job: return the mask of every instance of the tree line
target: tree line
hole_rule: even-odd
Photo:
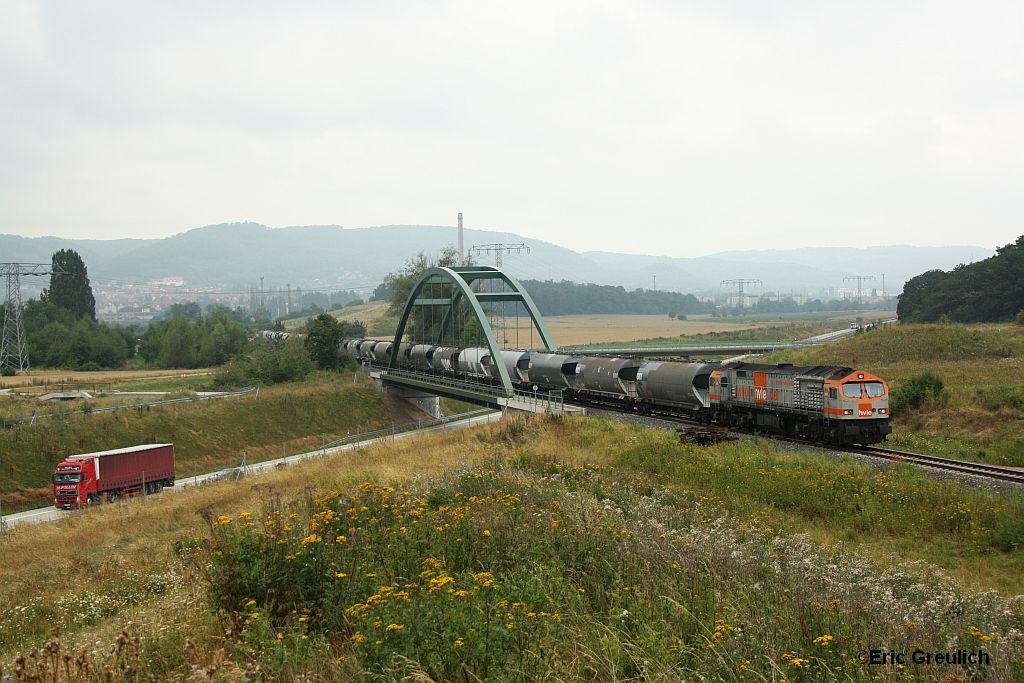
[[[311,320],[300,335],[286,335],[280,321],[250,321],[246,311],[213,304],[204,309],[194,302],[173,304],[146,328],[109,326],[95,320],[95,301],[84,262],[74,250],[63,250],[53,255],[54,275],[39,299],[28,300],[21,313],[28,355],[33,366],[83,370],[131,368],[192,368],[221,366],[217,382],[222,385],[269,383],[303,378],[316,369],[340,370],[351,360],[339,350],[341,340],[350,336],[366,336],[365,326],[357,322],[342,322],[325,313]],[[269,338],[254,334],[260,329],[276,330]],[[8,320],[8,311],[0,305],[0,319]],[[13,373],[14,368],[3,368],[5,374]]]
[[[959,322],[984,322],[1007,321],[1015,318],[1024,321],[1024,234],[1014,242],[999,248],[993,257],[968,265],[963,263],[951,271],[932,270],[910,279],[905,285],[897,309],[900,320],[910,322],[933,322],[944,320]]]

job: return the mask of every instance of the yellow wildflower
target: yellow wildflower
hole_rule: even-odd
[[[399,631],[404,629],[404,624],[390,623],[385,629],[386,632],[392,632]]]
[[[441,589],[448,584],[454,581],[452,577],[444,575],[443,575],[429,579],[429,592],[435,592]]]
[[[833,639],[833,636],[829,635],[824,635],[817,637],[813,640],[813,644],[823,646],[828,646]]]

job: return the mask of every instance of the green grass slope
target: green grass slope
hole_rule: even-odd
[[[70,454],[117,448],[142,443],[174,443],[178,478],[238,464],[245,449],[250,463],[314,448],[321,443],[321,433],[329,440],[350,433],[370,431],[414,419],[412,407],[374,390],[369,384],[352,385],[350,375],[347,380],[321,380],[313,383],[263,388],[258,395],[124,410],[37,421],[34,426],[22,425],[0,431],[0,487],[5,513],[52,503],[50,481],[56,463]]]

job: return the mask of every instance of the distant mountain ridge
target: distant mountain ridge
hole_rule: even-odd
[[[189,287],[215,286],[248,287],[264,276],[268,286],[370,288],[418,251],[435,252],[456,242],[455,227],[395,225],[348,229],[335,225],[270,228],[261,224],[248,222],[204,226],[162,239],[88,240],[0,235],[0,261],[49,261],[51,253],[63,248],[76,249],[86,262],[91,277],[143,282],[155,278],[182,276]],[[886,275],[886,290],[897,293],[907,279],[927,270],[952,268],[969,260],[987,258],[995,252],[978,246],[923,247],[813,248],[778,251],[735,251],[694,258],[633,255],[604,252],[577,252],[558,245],[505,232],[469,229],[465,231],[466,246],[504,241],[527,244],[530,254],[506,254],[503,265],[517,278],[567,280],[641,288],[656,288],[695,293],[720,291],[720,280],[741,277],[762,279],[765,290],[814,292],[823,287],[843,287],[845,275]],[[477,255],[477,262],[491,262]],[[880,279],[870,285],[881,287]]]

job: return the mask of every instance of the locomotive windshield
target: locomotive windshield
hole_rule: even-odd
[[[862,398],[863,395],[861,383],[857,382],[850,382],[842,385],[843,395],[848,398]]]
[[[842,387],[844,397],[857,399],[864,398],[881,398],[885,393],[885,389],[883,383],[874,381],[869,381],[862,384],[858,382],[843,383]]]
[[[865,382],[864,385],[866,392],[867,398],[878,398],[883,396],[885,392],[884,385],[880,382]]]
[[[53,479],[55,484],[64,484],[79,483],[83,476],[79,473],[56,473]]]

